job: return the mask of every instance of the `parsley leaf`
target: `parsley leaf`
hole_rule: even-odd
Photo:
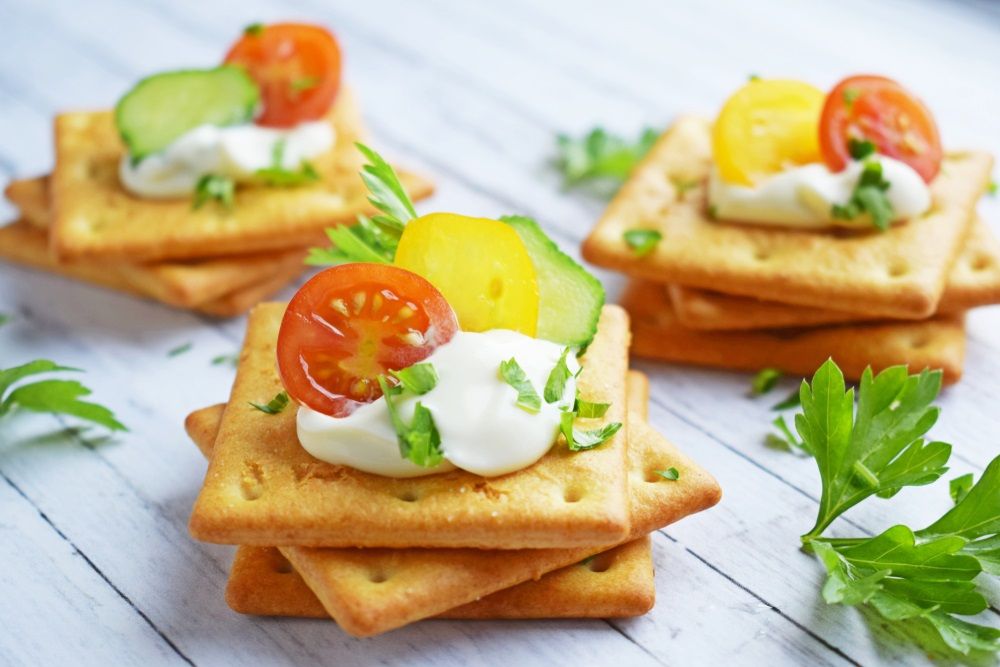
[[[499,367],[499,373],[502,380],[517,391],[516,405],[529,413],[537,413],[541,407],[541,399],[534,388],[530,380],[514,357],[509,360],[502,361]]]
[[[766,444],[789,451],[807,454],[811,454],[805,444],[793,434],[786,421],[784,416],[779,416],[772,421],[772,425],[778,430],[778,433],[769,433],[766,438]]]
[[[399,382],[401,387],[405,390],[417,395],[421,395],[425,394],[435,387],[438,381],[438,376],[432,363],[419,363],[397,371],[391,371],[391,373]]]
[[[986,191],[988,195],[992,197],[996,197],[998,193],[998,183],[995,181],[991,181],[988,185]]]
[[[193,342],[186,342],[172,349],[167,352],[167,356],[172,358],[183,354],[190,351],[193,347]]]
[[[561,400],[565,392],[565,387],[567,382],[572,375],[566,361],[570,350],[567,346],[563,351],[557,363],[548,376],[544,390],[544,396],[546,403],[554,403]]]
[[[1,327],[9,323],[13,318],[12,316],[5,313],[0,313],[0,327]]]
[[[772,410],[777,411],[791,409],[800,405],[800,392],[797,388],[781,401],[772,406]]]
[[[317,76],[306,76],[293,79],[290,83],[290,90],[293,94],[293,96],[298,93],[315,88],[320,83],[321,78]]]
[[[635,255],[641,257],[646,255],[653,251],[658,244],[662,239],[662,234],[659,230],[639,229],[628,230],[623,233],[623,238],[626,244],[633,250]]]
[[[861,160],[875,153],[876,148],[874,143],[866,139],[857,139],[851,136],[847,142],[848,152],[854,160]]]
[[[675,481],[679,480],[680,476],[678,469],[674,467],[671,467],[664,470],[654,470],[653,472],[663,478],[670,481]]]
[[[264,28],[263,24],[259,22],[255,22],[246,26],[243,31],[244,35],[251,36],[260,36],[263,32]]]
[[[572,451],[581,451],[596,448],[614,436],[624,426],[619,421],[606,424],[599,428],[590,430],[578,429],[574,425],[577,415],[573,412],[563,412],[561,416],[560,431],[566,440],[568,448]]]
[[[852,220],[863,214],[867,213],[875,227],[882,231],[888,230],[893,216],[892,204],[885,193],[889,189],[891,184],[883,178],[881,163],[876,160],[870,160],[865,162],[857,183],[850,199],[846,204],[833,204],[831,208],[831,216],[836,219]]]
[[[564,134],[557,135],[557,154],[556,165],[563,175],[565,187],[571,187],[588,180],[605,179],[620,182],[624,181],[635,166],[646,154],[658,138],[659,133],[652,128],[645,128],[636,140],[632,142],[598,127],[579,138],[572,138]]]
[[[893,366],[874,376],[869,367],[861,376],[856,414],[854,407],[854,389],[846,390],[843,374],[831,358],[818,369],[810,384],[804,380],[800,390],[802,412],[795,416],[795,425],[805,447],[816,459],[823,484],[819,512],[815,525],[802,539],[806,542],[817,536],[846,510],[872,495],[888,499],[904,486],[924,485],[934,481],[947,470],[945,465],[952,447],[944,442],[926,442],[923,436],[937,420],[939,409],[930,405],[941,389],[941,371],[924,371],[917,375],[908,375],[906,366]]]
[[[783,374],[778,369],[772,368],[765,368],[758,372],[753,378],[751,382],[751,395],[758,396],[767,393],[774,389],[781,378]]]
[[[600,418],[604,416],[610,407],[609,403],[590,402],[577,397],[574,408],[574,412],[581,418]]]
[[[207,201],[214,200],[227,209],[231,209],[235,201],[235,182],[231,177],[213,174],[206,174],[199,179],[196,185],[192,207],[196,210],[201,208]]]
[[[284,167],[284,154],[287,143],[285,139],[278,139],[272,147],[272,162],[270,167],[256,170],[255,175],[267,185],[277,187],[289,187],[301,185],[319,180],[320,175],[308,161],[302,160],[297,170],[292,170]]]
[[[429,410],[418,401],[415,406],[411,421],[408,425],[400,415],[393,399],[405,390],[401,387],[390,387],[385,377],[380,375],[378,379],[391,420],[396,433],[401,456],[422,467],[432,467],[440,464],[445,459],[441,450],[440,436]]]
[[[286,391],[282,391],[277,394],[267,403],[263,404],[251,402],[249,403],[253,408],[270,415],[276,415],[283,411],[289,403],[289,397]]]
[[[238,365],[239,358],[239,354],[225,354],[216,356],[211,359],[211,365],[230,365],[234,367]]]
[[[14,367],[0,370],[0,419],[17,408],[36,412],[68,415],[99,424],[113,431],[126,431],[126,427],[116,420],[112,411],[101,405],[79,400],[81,397],[90,395],[91,391],[77,381],[65,380],[42,380],[24,384],[12,389],[15,384],[29,376],[57,372],[80,372],[75,368],[61,366],[49,360],[39,359]]]
[[[949,485],[949,492],[954,504],[961,502],[968,494],[973,485],[974,479],[972,472],[950,480]]]
[[[367,200],[384,214],[372,218],[373,222],[386,228],[401,232],[405,224],[417,216],[413,204],[393,168],[377,153],[363,144],[355,144],[369,162],[362,169],[361,177],[371,194]]]
[[[311,265],[336,265],[350,262],[391,263],[394,257],[399,237],[378,226],[368,217],[359,214],[357,223],[351,226],[343,225],[326,229],[325,233],[333,245],[327,248],[311,248],[304,263]]]
[[[845,88],[842,93],[844,102],[847,107],[851,108],[856,100],[860,95],[861,91],[855,88]]]

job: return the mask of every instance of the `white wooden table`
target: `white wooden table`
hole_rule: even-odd
[[[225,399],[234,371],[209,360],[239,349],[243,320],[219,322],[31,271],[0,265],[0,311],[16,316],[0,333],[0,367],[43,356],[88,370],[83,380],[132,430],[102,444],[98,428],[76,433],[51,416],[20,416],[0,428],[0,664],[433,664],[862,664],[923,662],[926,655],[850,608],[828,606],[819,598],[820,564],[797,549],[798,535],[812,524],[819,488],[813,462],[763,446],[773,399],[749,400],[746,374],[639,363],[653,378],[652,422],[720,479],[726,497],[717,508],[654,535],[658,603],[645,617],[625,621],[425,622],[374,639],[352,640],[329,622],[248,618],[230,612],[222,597],[232,549],[191,541],[185,525],[206,464],[182,432],[186,412]],[[345,46],[347,77],[360,96],[375,146],[400,162],[434,175],[440,190],[429,207],[491,216],[519,212],[537,217],[565,247],[576,248],[604,203],[561,190],[549,164],[556,131],[580,132],[598,123],[633,134],[645,123],[662,125],[680,111],[712,112],[751,73],[805,78],[825,87],[847,73],[874,71],[898,77],[930,102],[951,147],[984,147],[1000,155],[1000,6],[987,2],[715,3],[431,0],[289,1],[2,0],[0,9],[0,170],[6,178],[39,174],[52,167],[51,120],[57,110],[109,106],[140,75],[168,68],[214,64],[244,24],[286,18],[314,19],[330,25]],[[933,435],[954,443],[953,472],[979,471],[999,452],[1000,308],[971,315],[966,378],[943,396],[944,414]],[[875,532],[901,520],[920,525],[949,505],[946,483],[901,493],[892,501],[872,501],[848,515],[851,531]],[[1000,207],[995,200],[982,205],[987,218],[1000,224]],[[621,280],[602,272],[612,298]],[[191,351],[169,358],[166,352],[190,341]],[[996,603],[982,618],[999,622]]]

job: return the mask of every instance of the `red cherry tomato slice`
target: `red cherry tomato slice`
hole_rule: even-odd
[[[277,342],[277,359],[280,376],[289,395],[300,403],[322,413],[336,417],[347,416],[360,405],[376,399],[382,394],[376,379],[379,375],[410,366],[428,357],[436,347],[450,340],[458,329],[456,316],[444,297],[430,282],[411,272],[391,265],[354,263],[326,269],[305,283],[290,301],[280,327]]]
[[[262,111],[256,122],[261,125],[275,127],[290,127],[302,122],[322,118],[330,108],[340,87],[341,69],[341,57],[338,42],[330,32],[318,26],[307,24],[280,23],[264,26],[251,26],[231,48],[225,58],[225,63],[244,66],[261,89]]]
[[[929,183],[939,171],[942,158],[942,149],[937,126],[929,109],[917,98],[895,81],[881,76],[859,75],[842,80],[827,96],[820,120],[820,146],[824,161],[833,171],[841,171],[851,159],[848,147],[849,139],[872,141],[879,153],[906,163],[916,171]]]

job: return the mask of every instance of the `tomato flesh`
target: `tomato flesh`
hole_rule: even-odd
[[[279,23],[250,29],[233,45],[225,57],[225,63],[244,66],[261,89],[262,110],[256,122],[261,125],[273,127],[290,127],[304,121],[321,119],[333,103],[340,86],[341,72],[341,55],[337,39],[328,31],[316,25],[291,23]]]
[[[820,147],[824,161],[834,172],[844,169],[850,161],[849,140],[867,140],[874,144],[878,153],[906,163],[929,183],[939,171],[943,154],[937,125],[930,111],[921,101],[892,79],[871,75],[857,75],[843,80],[833,88],[826,98],[820,120]]]
[[[282,321],[277,340],[277,357],[280,376],[289,395],[300,403],[322,413],[337,417],[347,416],[361,405],[376,399],[382,394],[377,381],[378,376],[413,365],[428,357],[436,347],[450,340],[459,328],[455,314],[440,292],[425,279],[409,271],[388,265],[355,263],[326,269],[305,283],[291,300]]]

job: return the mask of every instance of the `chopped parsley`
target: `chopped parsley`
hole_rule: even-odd
[[[639,229],[624,231],[623,236],[624,241],[633,251],[635,255],[641,257],[647,255],[652,252],[662,239],[662,234],[659,230]]]
[[[283,411],[289,403],[289,397],[286,391],[282,391],[277,394],[267,403],[263,404],[251,402],[249,403],[253,408],[270,415],[276,415]]]
[[[646,154],[658,138],[659,133],[652,128],[645,128],[635,140],[630,142],[622,137],[608,132],[599,127],[578,138],[573,138],[564,134],[557,135],[557,153],[556,166],[563,173],[564,187],[572,187],[587,181],[598,180],[607,180],[619,183],[624,181],[636,165]]]
[[[260,22],[256,22],[246,26],[243,31],[244,35],[251,36],[259,36],[263,33],[264,29],[264,25]]]
[[[401,387],[405,390],[417,395],[421,395],[425,394],[435,387],[438,381],[438,376],[432,363],[419,363],[397,371],[391,371],[391,374],[398,380]]]
[[[50,379],[21,384],[15,388],[16,383],[30,376],[58,372],[80,372],[80,369],[58,365],[51,360],[37,359],[18,366],[0,370],[0,419],[18,409],[42,413],[67,415],[95,423],[114,431],[127,431],[126,427],[117,420],[111,410],[99,404],[78,400],[92,393],[88,388],[73,380]]]
[[[181,355],[190,351],[193,347],[193,343],[187,342],[171,349],[167,352],[167,356],[172,358]]]
[[[876,147],[874,143],[866,139],[859,139],[852,137],[847,140],[848,152],[854,160],[861,160],[872,155],[876,152]]]
[[[751,381],[751,395],[756,396],[765,394],[774,389],[781,378],[783,374],[778,369],[772,368],[765,368],[757,373]]]
[[[516,406],[530,413],[537,413],[541,407],[541,399],[524,371],[514,357],[506,361],[502,361],[499,367],[499,374],[502,380],[517,391]]]
[[[211,365],[230,365],[234,367],[238,364],[239,358],[239,354],[225,354],[216,356],[211,359]]]
[[[5,313],[0,313],[0,327],[1,327],[9,323],[14,317],[10,315]]]
[[[893,215],[893,209],[886,193],[891,184],[883,178],[881,163],[875,160],[870,160],[865,162],[857,184],[849,201],[845,205],[834,204],[831,209],[831,214],[834,219],[852,220],[863,214],[868,214],[874,226],[883,232],[889,228]]]
[[[401,386],[390,386],[385,377],[380,375],[377,380],[382,390],[391,421],[396,432],[401,457],[423,467],[432,467],[438,465],[444,460],[439,433],[429,410],[419,400],[415,405],[412,418],[409,425],[400,415],[394,399],[406,390]]]
[[[998,192],[998,185],[996,181],[992,181],[988,184],[986,192],[989,196],[993,197],[997,196]]]
[[[676,467],[670,467],[664,470],[654,470],[653,472],[658,475],[664,479],[672,481],[677,481],[680,477],[680,473]]]
[[[259,169],[255,172],[256,176],[269,186],[282,187],[298,186],[319,180],[319,174],[307,160],[301,160],[298,170],[291,170],[284,167],[284,155],[287,144],[286,139],[278,139],[272,147],[272,161],[270,167]]]
[[[321,78],[317,76],[306,76],[293,79],[290,83],[290,89],[293,95],[299,93],[309,90],[316,87],[321,82]]]
[[[563,351],[555,366],[550,373],[547,379],[544,389],[544,398],[547,403],[555,403],[561,400],[565,392],[565,387],[567,382],[572,375],[567,364],[567,357],[570,350],[567,346]]]
[[[230,177],[214,174],[206,174],[199,179],[195,188],[193,203],[193,209],[197,210],[210,201],[215,201],[227,209],[231,209],[235,201],[235,181]]]
[[[843,101],[848,108],[852,108],[854,103],[861,93],[861,91],[855,88],[845,88],[842,93],[843,97]]]
[[[577,397],[574,408],[574,412],[581,418],[600,418],[604,416],[610,407],[609,403],[592,402],[581,399]]]
[[[560,424],[560,431],[566,440],[568,448],[572,451],[582,451],[596,448],[611,438],[622,428],[623,424],[619,422],[608,423],[599,428],[590,430],[580,429],[574,426],[577,415],[573,412],[562,412]]]

